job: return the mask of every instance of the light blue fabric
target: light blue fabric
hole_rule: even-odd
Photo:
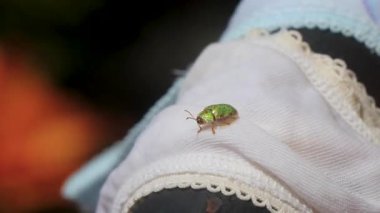
[[[358,41],[366,45],[371,51],[376,52],[380,57],[380,30],[378,25],[374,21],[373,17],[380,17],[380,8],[370,8],[380,6],[379,2],[375,5],[374,1],[346,0],[273,0],[268,1],[252,0],[243,0],[240,4],[236,13],[232,19],[229,27],[226,33],[222,36],[222,41],[235,39],[247,33],[253,28],[260,28],[268,30],[272,30],[282,28],[313,28],[328,29],[333,32],[341,33],[346,36],[350,36],[354,38]]]
[[[373,10],[369,10],[365,7],[376,5],[370,3],[366,5],[361,1],[357,0],[310,0],[306,1],[300,0],[273,0],[269,1],[255,0],[245,0],[241,2],[221,40],[224,41],[235,39],[243,35],[253,28],[261,28],[269,30],[292,27],[297,28],[305,27],[312,28],[328,29],[332,31],[341,33],[347,36],[351,36],[363,43],[370,49],[380,55],[380,32],[379,28],[373,20],[368,11],[376,11],[380,12],[379,8]],[[148,112],[141,121],[132,128],[125,139],[117,143],[102,153],[86,165],[79,171],[68,179],[63,189],[63,193],[64,197],[78,202],[84,211],[93,212],[96,207],[100,189],[109,174],[128,154],[133,146],[136,139],[155,115],[159,113],[162,109],[174,103],[182,80],[178,79],[169,90]],[[373,2],[369,0],[366,2]]]
[[[373,20],[379,25],[380,25],[380,1],[378,0],[363,0],[363,2],[368,13]]]

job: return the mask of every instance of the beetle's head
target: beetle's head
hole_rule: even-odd
[[[205,123],[204,119],[202,119],[199,115],[196,119],[196,122],[200,125]]]
[[[188,110],[184,110],[191,115],[190,116],[190,117],[185,118],[187,119],[191,119],[196,121],[199,127],[200,127],[200,125],[205,123],[205,121],[202,117],[198,116],[195,118]]]

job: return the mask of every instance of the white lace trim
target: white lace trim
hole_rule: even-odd
[[[282,30],[277,33],[271,34],[264,30],[253,30],[245,37],[257,45],[265,46],[276,50],[286,55],[296,62],[309,80],[323,96],[327,101],[344,119],[348,123],[361,135],[368,140],[376,144],[380,144],[380,110],[377,106],[373,98],[367,94],[365,86],[357,80],[356,75],[352,71],[348,69],[344,61],[340,59],[333,59],[327,55],[315,53],[311,50],[308,44],[302,40],[302,36],[299,32]]]
[[[247,162],[238,156],[231,156],[212,153],[191,153],[174,156],[169,156],[153,163],[140,170],[126,179],[118,191],[113,202],[111,213],[118,213],[122,211],[126,203],[135,202],[130,200],[133,195],[143,187],[159,177],[163,180],[169,178],[173,175],[188,173],[197,174],[201,176],[205,174],[215,176],[223,177],[227,179],[238,180],[248,186],[256,188],[271,195],[297,210],[301,212],[312,212],[312,210],[291,194],[291,192],[269,176],[251,164]],[[186,180],[176,179],[176,184],[179,184]],[[152,188],[147,191],[153,192]],[[144,190],[143,190],[143,192],[150,193]]]
[[[147,183],[136,191],[130,198],[123,208],[123,213],[128,213],[135,202],[151,193],[167,189],[179,188],[206,189],[210,192],[215,193],[219,192],[227,196],[236,195],[237,198],[244,201],[251,201],[254,206],[262,207],[266,207],[270,212],[275,213],[295,212],[299,212],[292,207],[266,192],[243,183],[233,180],[213,175],[184,173],[186,174],[178,174],[161,177],[159,177]]]

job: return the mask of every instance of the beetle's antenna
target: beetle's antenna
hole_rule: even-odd
[[[192,119],[196,121],[198,120],[187,110],[183,110],[188,113],[189,113],[191,117],[187,117],[186,119]],[[201,125],[197,122],[196,122],[199,127],[198,133],[202,130]]]
[[[191,119],[196,120],[196,118],[187,110],[183,110],[188,113],[189,113],[191,117],[187,117],[186,119]]]

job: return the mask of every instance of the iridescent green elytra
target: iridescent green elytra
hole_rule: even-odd
[[[196,121],[199,127],[198,133],[202,130],[201,124],[202,125],[211,125],[211,128],[214,135],[215,133],[215,126],[218,125],[229,124],[238,117],[238,113],[236,109],[232,106],[228,104],[217,104],[213,105],[210,105],[205,108],[198,114],[196,118],[192,115],[189,111],[185,110],[187,112],[192,116],[185,119],[192,119]]]

